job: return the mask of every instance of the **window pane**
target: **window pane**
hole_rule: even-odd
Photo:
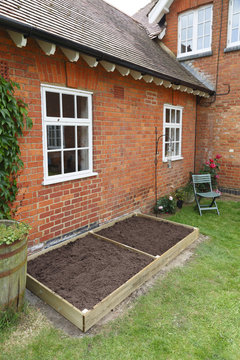
[[[176,128],[176,141],[179,141],[180,139],[180,129],[178,128]]]
[[[173,128],[169,129],[171,130],[170,133],[170,135],[171,141],[175,141],[175,129]]]
[[[187,16],[185,15],[181,17],[181,28],[186,28],[187,26]]]
[[[182,32],[181,36],[181,40],[184,41],[186,40],[186,36],[187,34],[186,29],[183,29]]]
[[[233,15],[232,27],[235,28],[239,26],[239,14],[234,14],[236,15]]]
[[[180,121],[180,111],[178,110],[176,110],[176,121],[179,125]]]
[[[179,150],[180,150],[179,143],[176,143],[175,146],[175,154],[176,156],[180,155]]]
[[[234,29],[233,28],[232,33],[231,41],[234,42],[238,41],[238,29]]]
[[[212,9],[213,8],[210,7],[206,8],[205,13],[205,21],[211,20],[211,17]]]
[[[187,37],[188,39],[192,39],[193,35],[193,27],[189,27],[187,31]]]
[[[165,143],[165,152],[164,156],[167,157],[168,153],[169,145],[168,143]]]
[[[204,26],[203,24],[199,24],[198,27],[198,36],[203,36],[203,32]]]
[[[181,53],[185,53],[186,51],[186,43],[185,42],[183,43],[182,41],[181,46]]]
[[[66,118],[72,118],[76,117],[74,115],[74,96],[72,95],[66,94],[62,94],[62,99],[63,117]]]
[[[63,129],[63,140],[64,138],[63,148],[75,148],[75,126],[64,126]]]
[[[234,13],[240,11],[240,0],[234,0],[233,9],[233,11]]]
[[[61,152],[49,152],[48,155],[48,176],[52,176],[61,174]]]
[[[88,127],[86,126],[78,126],[77,129],[77,147],[87,147],[89,146],[88,141]]]
[[[166,123],[169,123],[170,121],[170,110],[168,109],[166,109]]]
[[[199,50],[203,48],[203,37],[199,38],[198,37],[197,46],[198,51]]]
[[[52,117],[60,117],[60,100],[59,95],[58,93],[50,92],[47,91],[46,94],[46,110],[47,116]]]
[[[173,108],[171,111],[171,123],[175,123],[175,111]]]
[[[188,17],[188,26],[192,26],[193,24],[193,14],[189,14]]]
[[[205,35],[210,35],[210,29],[211,27],[210,22],[206,22],[204,27],[204,31]]]
[[[77,96],[77,117],[80,118],[88,118],[88,99],[87,97]]]
[[[76,170],[76,163],[75,154],[75,150],[71,151],[64,151],[64,173],[68,173],[75,172]]]
[[[165,142],[169,141],[169,128],[165,128]]]
[[[188,41],[187,50],[187,52],[191,52],[193,48],[192,45],[192,41]]]
[[[47,148],[50,149],[57,149],[61,148],[61,127],[59,126],[48,125],[47,128]]]
[[[204,41],[204,48],[209,48],[210,46],[210,36],[205,36]]]
[[[199,10],[198,13],[198,23],[200,23],[204,22],[205,16],[204,17],[205,10],[203,9],[201,10]]]
[[[86,149],[82,150],[78,150],[78,171],[88,170],[89,168],[89,161],[88,150]]]

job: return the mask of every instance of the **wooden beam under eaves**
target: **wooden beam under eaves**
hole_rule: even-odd
[[[83,54],[81,54],[81,56],[87,64],[91,67],[96,67],[98,64],[98,62],[95,57],[90,56]]]
[[[115,64],[102,60],[101,62],[100,60],[100,63],[104,68],[107,72],[113,72],[115,70],[116,66]]]
[[[180,90],[180,85],[172,84],[172,88],[175,90]]]
[[[17,47],[21,48],[26,46],[27,42],[27,37],[26,39],[22,33],[20,33],[13,31],[9,30],[7,31],[9,35]]]
[[[130,74],[135,80],[139,80],[142,79],[143,76],[142,75],[140,72],[133,70],[132,71],[131,69]]]
[[[154,76],[153,81],[155,84],[160,86],[163,85],[163,80],[155,77]]]
[[[126,76],[130,74],[130,69],[117,65],[116,68],[122,76]]]
[[[80,55],[78,51],[72,50],[67,48],[61,47],[61,49],[64,54],[68,59],[71,62],[77,62],[79,58]]]
[[[51,56],[49,55],[54,55],[56,50],[56,45],[52,43],[47,42],[37,39],[36,40],[37,42],[40,47],[46,55]]]
[[[147,83],[151,83],[153,80],[153,76],[148,75],[144,75],[143,78],[143,80]]]
[[[166,88],[170,88],[172,86],[171,82],[167,81],[164,80],[163,82],[163,86]]]

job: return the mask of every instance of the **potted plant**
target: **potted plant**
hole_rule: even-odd
[[[29,230],[29,225],[12,220],[0,220],[0,311],[10,307],[19,310],[22,308],[24,297],[26,282],[27,252],[27,237]]]
[[[176,204],[179,209],[181,209],[184,202],[185,194],[185,193],[183,188],[179,188],[177,189],[176,189],[174,193],[174,197],[177,199],[177,203]]]

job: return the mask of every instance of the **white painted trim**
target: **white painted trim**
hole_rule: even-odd
[[[139,80],[142,79],[143,76],[142,75],[140,72],[133,70],[132,71],[131,69],[130,74],[135,80]]]
[[[143,80],[147,83],[151,83],[153,80],[153,76],[148,75],[144,75],[143,78]]]
[[[213,5],[211,4],[206,4],[208,5],[201,6],[195,9],[193,9],[186,11],[182,13],[178,16],[178,51],[177,58],[181,59],[180,58],[192,55],[195,55],[207,52],[207,51],[211,51],[212,43],[212,32],[213,12]],[[198,17],[198,12],[199,10],[209,8],[207,7],[211,8],[211,20],[210,41],[210,47],[197,50],[197,37]],[[192,12],[193,16],[193,41],[192,45],[194,49],[190,52],[181,53],[181,20],[183,16],[191,14]]]
[[[43,139],[43,157],[44,161],[43,165],[44,171],[44,177],[43,184],[45,185],[57,183],[72,180],[93,176],[97,175],[97,173],[93,172],[93,159],[92,155],[93,150],[92,137],[92,92],[84,91],[76,89],[72,89],[68,88],[45,84],[41,84],[41,97],[42,117]],[[48,176],[48,158],[47,154],[58,150],[47,149],[47,125],[57,125],[61,126],[61,146],[59,150],[61,153],[61,167],[63,172],[63,168],[64,163],[63,156],[65,151],[75,150],[77,155],[78,146],[77,148],[77,140],[75,135],[75,147],[72,149],[63,149],[63,126],[70,125],[75,126],[75,133],[76,131],[76,126],[88,126],[88,146],[85,148],[88,149],[89,170],[77,171],[70,173],[63,173],[58,175]],[[49,92],[55,92],[60,94],[60,117],[51,117],[47,116],[46,111],[46,107],[45,96],[46,91]],[[62,94],[69,94],[74,95],[75,118],[63,118],[62,109]],[[88,118],[77,118],[77,113],[76,96],[82,96],[87,98],[88,104]],[[77,162],[77,156],[74,161]],[[85,149],[82,146],[81,149]]]
[[[149,22],[150,24],[154,23],[158,23],[164,15],[165,14],[169,12],[169,9],[171,5],[174,0],[159,0],[157,3],[150,12],[148,16]]]
[[[80,55],[78,51],[72,50],[67,48],[61,47],[61,49],[64,54],[68,59],[71,62],[77,62],[79,58]]]
[[[100,63],[107,72],[113,72],[115,70],[116,66],[116,65],[107,61],[102,60],[101,62],[100,60]]]
[[[81,56],[87,64],[91,67],[96,67],[98,65],[98,61],[94,57],[83,54],[80,54]]]
[[[122,66],[116,65],[116,68],[122,76],[128,76],[130,73],[130,69]]]

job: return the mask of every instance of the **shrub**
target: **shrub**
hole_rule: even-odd
[[[0,223],[0,245],[7,244],[5,245],[9,245],[15,242],[15,241],[23,239],[23,237],[27,235],[29,231],[30,227],[27,225],[23,223],[14,222],[13,225],[6,225],[2,223]]]
[[[175,199],[171,196],[165,196],[158,199],[156,204],[154,208],[154,211],[157,213],[175,213],[176,209],[176,203]]]
[[[219,159],[222,157],[221,155],[217,154],[214,159],[211,158],[203,164],[201,171],[200,169],[200,174],[210,174],[211,176],[212,185],[213,189],[217,189],[218,185],[218,181],[219,177],[218,173],[220,169]]]

